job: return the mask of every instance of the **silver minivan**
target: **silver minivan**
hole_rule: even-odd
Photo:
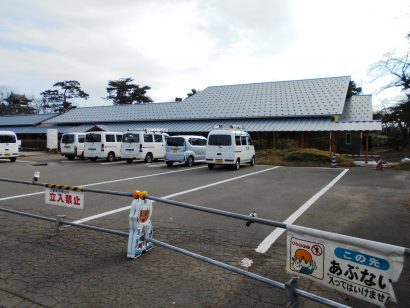
[[[180,135],[178,136],[171,136],[167,138],[165,152],[165,159],[167,166],[171,166],[175,163],[185,163],[188,167],[192,166],[194,162],[205,161],[205,156],[207,139],[203,136],[187,135]]]

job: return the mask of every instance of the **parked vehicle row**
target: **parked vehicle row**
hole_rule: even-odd
[[[126,159],[127,163],[131,163],[135,160],[143,160],[148,163],[160,159],[165,159],[166,165],[171,166],[176,163],[183,163],[187,166],[191,166],[197,162],[206,162],[209,169],[213,169],[215,165],[229,165],[238,170],[241,164],[249,163],[252,167],[255,163],[255,150],[250,135],[238,126],[231,125],[227,126],[217,126],[209,133],[208,138],[202,136],[188,135],[169,136],[163,129],[153,129],[131,130],[124,132],[98,132],[78,133],[68,133],[63,135],[61,141],[61,154],[70,159],[77,157],[94,161],[98,159],[105,159],[110,162],[118,158]]]

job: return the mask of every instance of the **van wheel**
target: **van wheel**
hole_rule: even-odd
[[[255,156],[253,156],[250,162],[250,166],[254,166],[256,162]]]
[[[11,162],[15,162],[17,158],[18,157],[11,157],[10,160]]]
[[[83,151],[80,157],[81,160],[85,160],[84,151]]]
[[[187,165],[185,166],[192,167],[194,163],[194,158],[191,156],[189,156],[186,161],[185,163]]]
[[[173,162],[169,161],[166,161],[166,165],[169,167],[173,166]]]
[[[98,159],[96,157],[94,157],[90,158],[90,160],[94,162]]]
[[[109,162],[113,162],[115,159],[115,154],[113,152],[109,152],[109,154],[107,156],[106,160]]]
[[[152,163],[153,159],[153,157],[151,153],[147,153],[145,158],[145,162],[148,163]]]
[[[75,157],[76,156],[68,155],[65,157],[70,160],[73,160]]]
[[[239,170],[240,168],[240,159],[238,158],[235,163],[234,168],[234,170]]]
[[[126,162],[130,164],[133,162],[133,159],[126,159]]]
[[[208,169],[212,169],[210,170],[214,169],[214,164],[208,164]]]

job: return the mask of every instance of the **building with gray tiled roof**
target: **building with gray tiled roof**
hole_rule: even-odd
[[[346,99],[350,76],[325,78],[217,86],[211,86],[180,102],[152,103],[146,104],[77,108],[63,114],[44,121],[41,126],[52,126],[58,128],[59,132],[84,132],[97,124],[113,131],[124,131],[128,129],[157,128],[166,128],[170,134],[189,133],[206,135],[216,124],[239,124],[249,131],[258,147],[282,147],[291,146],[314,147],[328,149],[342,153],[359,154],[362,150],[363,138],[368,132],[381,130],[381,122],[372,120],[372,97],[368,95],[359,95]]]
[[[22,142],[22,147],[35,148],[44,148],[46,145],[46,139],[47,127],[46,125],[40,126],[41,123],[58,115],[59,114],[30,114],[24,115],[4,115],[0,116],[0,130],[5,131],[14,131]]]
[[[296,146],[324,148],[343,153],[359,154],[362,150],[363,138],[369,131],[381,131],[381,122],[372,120],[372,99],[370,95],[359,95],[346,99],[350,76],[338,77],[218,86],[211,86],[180,102],[174,102],[131,105],[78,108],[44,122],[58,127],[61,132],[87,131],[96,124],[104,125],[114,131],[124,131],[128,129],[157,128],[165,128],[172,134],[181,133],[185,134],[193,133],[206,135],[216,124],[239,124],[250,132],[259,147]]]

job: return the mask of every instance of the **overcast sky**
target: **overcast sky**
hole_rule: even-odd
[[[147,85],[152,88],[148,93],[155,102],[174,101],[175,97],[184,97],[193,88],[200,90],[213,85],[264,82],[350,75],[358,84],[363,86],[365,94],[374,94],[379,85],[371,82],[368,73],[369,66],[382,58],[384,53],[395,50],[399,53],[405,53],[409,46],[405,36],[410,30],[410,4],[408,0],[348,0],[340,1],[318,0],[149,0],[0,0],[0,89],[10,89],[18,93],[37,96],[58,81],[67,80],[79,80],[83,90],[90,94],[89,100],[80,105],[87,106],[109,104],[104,99],[108,80],[130,77],[141,86]],[[373,101],[376,108],[382,100],[394,94],[385,93],[374,96]]]

